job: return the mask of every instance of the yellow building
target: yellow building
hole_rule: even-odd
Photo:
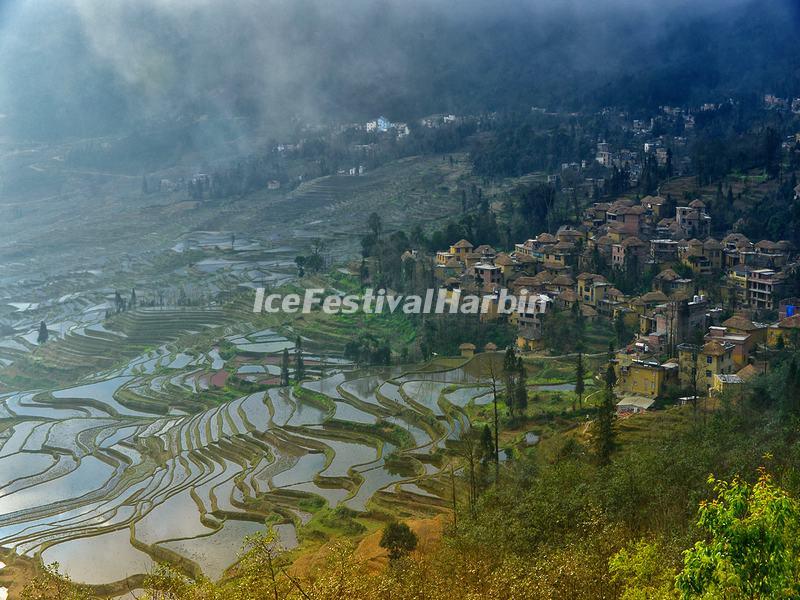
[[[577,278],[577,289],[578,301],[584,304],[595,306],[605,297],[606,290],[611,287],[604,276],[598,274],[588,273],[581,273]]]
[[[655,361],[633,360],[627,365],[617,364],[617,391],[626,394],[656,398],[662,394],[667,374],[665,367]]]
[[[450,253],[456,258],[466,263],[466,255],[472,253],[474,246],[467,240],[463,239],[453,244],[450,248]]]
[[[714,374],[712,384],[710,391],[710,393],[719,396],[742,385],[744,381],[738,374]]]
[[[800,315],[795,315],[782,319],[779,323],[769,326],[767,334],[767,342],[770,347],[775,347],[779,344],[779,340],[782,340],[785,346],[793,347],[800,342]]]
[[[475,355],[476,346],[471,343],[464,343],[459,346],[459,350],[462,357],[467,358],[471,358]]]
[[[679,378],[681,386],[687,389],[693,389],[696,385],[698,392],[706,392],[712,387],[714,375],[731,374],[736,371],[733,359],[734,345],[729,343],[717,341],[710,341],[700,347],[689,344],[682,344],[678,346],[679,362]]]

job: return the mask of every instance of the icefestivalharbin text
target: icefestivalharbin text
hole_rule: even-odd
[[[483,295],[463,294],[459,290],[429,289],[422,295],[389,294],[385,289],[366,289],[363,294],[332,294],[324,289],[318,288],[306,289],[303,295],[295,293],[281,294],[273,293],[267,294],[265,288],[257,288],[252,312],[280,313],[293,314],[299,313],[306,314],[318,309],[327,314],[353,314],[359,312],[372,314],[401,312],[407,314],[477,314],[495,311],[501,314],[521,313],[532,314],[544,313],[550,298],[542,295],[529,295],[525,293],[514,295],[503,289],[496,293]]]

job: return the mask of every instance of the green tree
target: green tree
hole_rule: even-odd
[[[87,588],[74,584],[69,577],[59,572],[59,563],[55,562],[49,565],[45,565],[41,573],[32,578],[26,584],[21,593],[22,600],[92,600],[96,598]]]
[[[524,416],[528,406],[528,393],[525,378],[521,375],[518,379],[514,393],[514,403],[519,415]]]
[[[485,424],[481,432],[481,446],[483,450],[483,462],[487,463],[495,458],[495,447],[491,429],[488,424]]]
[[[622,587],[620,600],[676,600],[678,595],[675,589],[675,569],[664,561],[669,552],[657,542],[650,542],[641,540],[617,552],[609,561],[609,569],[613,581]]]
[[[41,320],[40,324],[37,339],[37,344],[44,344],[49,338],[49,333],[45,322]]]
[[[288,349],[284,348],[282,356],[281,369],[281,375],[280,377],[282,386],[289,386],[289,354]]]
[[[295,354],[295,381],[300,382],[305,378],[305,368],[302,351],[298,349]]]
[[[576,375],[575,393],[578,399],[579,406],[582,410],[582,405],[583,395],[585,391],[585,369],[582,352],[579,351],[576,360]]]
[[[411,530],[407,524],[399,522],[391,522],[384,528],[379,545],[383,548],[388,550],[390,561],[395,561],[406,556],[417,547],[418,539],[415,533]]]
[[[676,579],[676,586],[683,599],[710,598],[741,599],[770,598],[800,598],[800,504],[774,483],[762,468],[758,481],[751,485],[737,477],[729,482],[709,478],[709,482],[714,486],[715,496],[713,500],[701,503],[697,525],[706,533],[706,537],[684,553],[684,568]]]
[[[609,363],[606,374],[606,385],[601,397],[601,401],[598,412],[597,423],[596,449],[599,463],[604,465],[609,463],[611,454],[615,445],[614,421],[615,417],[615,398],[613,390],[613,386],[616,379],[612,365]]]

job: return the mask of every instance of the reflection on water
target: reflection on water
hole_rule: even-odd
[[[135,549],[130,543],[130,532],[127,528],[118,531],[102,535],[78,539],[53,545],[42,553],[42,558],[45,564],[58,562],[62,571],[74,580],[90,584],[103,584],[121,580],[130,575],[150,573],[155,566],[151,558],[146,554]]]

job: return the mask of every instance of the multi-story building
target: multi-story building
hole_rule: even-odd
[[[756,269],[749,272],[747,282],[747,289],[749,306],[754,309],[773,310],[777,305],[777,295],[782,288],[785,280],[782,274],[772,269]]]
[[[676,220],[678,227],[682,233],[689,237],[706,238],[710,232],[711,218],[708,214],[705,205],[701,200],[698,199],[691,202],[686,206],[676,208]]]
[[[678,345],[679,375],[680,384],[685,388],[706,392],[712,387],[714,374],[729,374],[734,373],[736,369],[733,358],[734,345],[728,342],[712,340],[707,342],[702,346],[698,346],[691,344],[682,344]]]

